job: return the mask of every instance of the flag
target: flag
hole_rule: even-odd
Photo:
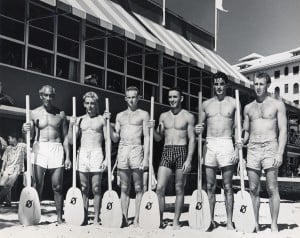
[[[222,5],[223,5],[223,0],[216,0],[215,5],[216,3],[216,9],[217,9],[224,12],[228,12],[228,10],[225,10]]]

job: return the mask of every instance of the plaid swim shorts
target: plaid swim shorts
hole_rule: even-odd
[[[187,146],[185,145],[165,145],[163,149],[162,156],[160,164],[160,166],[163,166],[172,169],[182,169],[183,165],[183,164],[186,160],[187,154]]]

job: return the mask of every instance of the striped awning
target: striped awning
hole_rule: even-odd
[[[131,15],[123,8],[119,5],[109,0],[39,0],[47,4],[69,12],[78,17],[86,20],[107,29],[123,35],[128,38],[138,42],[146,45],[152,48],[156,48],[161,47],[161,42],[157,38],[153,36]]]
[[[128,38],[144,44],[154,49],[156,49],[183,61],[213,73],[220,71],[228,75],[231,80],[246,87],[250,87],[250,81],[236,70],[218,55],[214,52],[193,42],[191,42],[179,34],[167,29],[160,25],[134,12],[135,17],[129,13],[121,6],[109,0],[39,0],[45,3],[71,13],[76,16],[98,25],[104,28],[123,35]]]

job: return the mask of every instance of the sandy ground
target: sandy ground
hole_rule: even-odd
[[[300,202],[282,200],[278,223],[280,231],[278,234],[270,233],[270,217],[268,199],[261,199],[260,225],[262,223],[262,231],[258,233],[245,234],[234,231],[228,231],[225,224],[226,218],[224,202],[221,195],[217,195],[217,200],[215,214],[215,220],[219,226],[211,232],[202,232],[191,229],[188,225],[187,216],[189,197],[186,197],[185,202],[184,211],[181,217],[182,226],[180,230],[173,230],[171,224],[174,213],[174,197],[168,197],[166,200],[166,211],[163,218],[168,220],[169,224],[165,229],[149,230],[144,230],[140,228],[134,228],[132,225],[126,228],[115,229],[107,228],[97,225],[92,225],[93,213],[93,207],[90,205],[89,225],[83,226],[74,226],[66,224],[56,226],[56,217],[54,203],[51,201],[43,201],[41,205],[42,211],[42,218],[40,224],[35,226],[30,226],[24,227],[19,223],[17,213],[17,203],[13,203],[13,206],[9,208],[5,207],[0,207],[0,238],[16,238],[35,237],[48,238],[52,237],[59,238],[103,237],[108,238],[128,238],[143,237],[147,238],[152,237],[158,238],[163,237],[186,237],[190,238],[197,237],[221,238],[250,237],[274,237],[295,238],[300,236]],[[133,217],[134,203],[132,199],[129,211],[129,217]],[[93,204],[91,199],[90,204]]]

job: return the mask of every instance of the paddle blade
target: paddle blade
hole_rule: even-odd
[[[252,201],[249,193],[245,191],[239,191],[236,195],[235,199],[233,216],[233,220],[235,223],[236,230],[239,231],[243,232],[252,233],[255,229],[255,218]]]
[[[189,226],[195,229],[197,229],[201,231],[207,231],[209,228],[211,224],[211,216],[209,202],[208,197],[205,191],[201,189],[201,192],[197,190],[195,190],[192,195],[190,204],[189,209],[188,218],[189,222]]]
[[[148,191],[143,194],[143,195],[140,206],[139,217],[139,224],[141,228],[151,229],[155,229],[159,228],[160,224],[160,217],[158,199],[156,193],[152,191]]]
[[[30,187],[24,187],[22,191],[20,197],[18,212],[18,217],[21,224],[26,226],[38,224],[41,218],[41,211],[39,199],[37,192],[34,188]]]
[[[113,190],[109,191],[109,190],[104,193],[104,195],[102,200],[101,213],[101,222],[103,226],[108,227],[116,228],[120,228],[122,224],[122,212],[120,200],[117,193]]]
[[[70,224],[79,226],[83,224],[85,215],[84,212],[84,207],[82,195],[80,189],[72,187],[68,191],[66,196],[64,212],[65,221]]]

